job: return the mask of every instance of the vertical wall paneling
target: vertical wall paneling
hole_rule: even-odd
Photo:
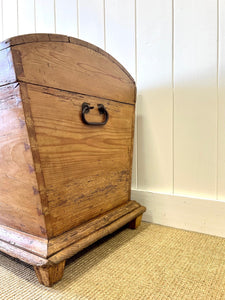
[[[79,38],[85,40],[98,46],[104,49],[104,4],[103,0],[77,0],[79,1],[78,5],[79,21]]]
[[[56,27],[56,33],[68,35],[70,36],[77,37],[77,1],[79,0],[55,0],[55,7]]]
[[[135,122],[134,134],[133,151],[132,172],[132,177],[131,188],[133,189],[137,189],[137,130],[138,132],[137,125],[138,127],[137,121],[138,121],[137,117],[138,107],[138,102],[136,98]],[[135,8],[135,26],[134,24],[135,30],[135,71],[134,69],[135,74],[134,78],[136,82],[137,80],[137,29],[136,31],[137,25],[136,27],[137,19],[137,15],[136,11],[137,5],[137,0],[135,0],[135,4],[134,2]]]
[[[218,3],[219,4],[218,11],[218,199],[225,201],[225,17],[224,19],[225,13],[225,0],[219,0]]]
[[[125,66],[132,76],[135,77],[135,0],[105,0],[105,27],[106,47],[106,51],[116,58],[121,64]]]
[[[39,33],[55,33],[55,9],[54,0],[47,0],[49,1],[43,0],[35,0],[36,16],[36,32]]]
[[[18,25],[17,12],[17,0],[2,0],[2,9],[3,27],[3,37],[1,38],[5,39],[10,37],[15,36],[18,34],[18,30],[17,25]]]
[[[34,33],[35,31],[35,17],[34,4],[34,0],[18,0],[18,33],[21,34]]]
[[[174,82],[175,86],[174,93],[174,184],[174,193],[192,196],[210,198],[215,199],[216,195],[217,124],[217,10],[216,1],[206,0],[199,0],[179,1],[175,0],[174,22]]]
[[[172,83],[172,1],[162,0],[157,1],[151,0],[142,0],[137,2],[137,79],[139,108],[138,121],[138,188],[141,189],[165,193],[172,193],[173,174],[172,145],[172,118],[173,106]]]

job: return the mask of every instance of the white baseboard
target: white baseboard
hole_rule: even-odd
[[[133,189],[131,193],[131,200],[135,200],[148,209],[143,216],[143,220],[148,222],[182,229],[199,232],[222,237],[225,237],[225,202],[207,199],[195,198],[177,195],[155,193],[147,191],[137,190]]]

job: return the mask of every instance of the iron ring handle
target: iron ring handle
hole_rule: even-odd
[[[104,125],[107,123],[109,117],[108,113],[103,104],[97,104],[98,108],[99,114],[104,114],[105,118],[103,122],[88,122],[85,117],[85,114],[89,113],[90,109],[91,109],[95,108],[88,103],[84,102],[82,105],[82,121],[87,125],[99,126]]]

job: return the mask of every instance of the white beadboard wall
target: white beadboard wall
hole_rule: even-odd
[[[0,40],[20,34],[39,32],[66,34],[86,40],[106,50],[125,66],[137,82],[137,101],[132,186],[132,198],[147,206],[147,211],[144,215],[144,220],[160,224],[207,233],[225,237],[225,92],[225,0],[65,0],[0,0]]]

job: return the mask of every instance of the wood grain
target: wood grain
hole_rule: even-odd
[[[23,84],[21,89],[24,101],[29,97],[40,159],[40,167],[42,171],[48,200],[48,208],[52,231],[48,233],[50,237],[56,236],[93,217],[122,204],[129,200],[129,196],[131,176],[131,164],[133,129],[134,107],[116,102],[86,96],[33,85],[27,85]],[[81,122],[81,106],[83,102],[87,102],[96,107],[98,102],[104,104],[109,113],[109,122],[104,126],[87,126]],[[87,118],[93,121],[101,121],[98,111],[93,109]]]
[[[37,34],[28,34],[11,37],[5,40],[0,43],[0,51],[13,46],[27,43],[46,42],[50,41],[55,42],[69,42],[69,37],[64,35],[56,34],[52,34],[41,33]]]
[[[132,220],[128,225],[129,228],[134,229],[135,229],[141,225],[142,217],[142,215],[139,215],[139,216]]]
[[[120,218],[107,226],[104,227],[99,230],[98,230],[86,237],[73,244],[57,253],[49,258],[49,263],[56,264],[74,255],[83,249],[87,247],[95,242],[101,238],[112,233],[118,229],[125,225],[137,217],[143,214],[146,209],[142,206],[140,206],[140,207]]]
[[[119,63],[108,54],[94,45],[66,36],[45,34],[15,37],[1,44],[0,63],[4,70],[0,72],[0,200],[0,250],[33,265],[40,282],[48,287],[62,278],[66,259],[106,235],[135,219],[133,223],[137,226],[145,208],[130,199],[136,85],[131,76]],[[102,126],[86,125],[82,118],[82,105],[85,101],[93,108],[85,116],[88,122],[102,122],[105,117],[97,109],[99,104],[104,105],[109,115],[108,122]]]
[[[65,260],[55,265],[48,265],[43,267],[39,266],[34,266],[34,269],[38,278],[39,282],[44,285],[48,287],[50,287],[57,282],[60,281],[63,276],[65,264]]]
[[[78,226],[71,230],[64,233],[57,237],[50,239],[48,245],[48,256],[51,256],[60,250],[67,247],[71,244],[75,243],[98,230],[112,223],[121,217],[131,212],[140,207],[138,203],[134,201],[129,201],[123,205],[116,208],[87,222],[79,226]]]
[[[3,225],[0,225],[0,240],[1,240],[10,244],[14,246],[42,257],[45,258],[47,257],[48,240],[46,238],[42,238],[17,230],[14,229]]]
[[[0,241],[0,251],[5,253],[22,261],[28,264],[37,266],[41,266],[49,264],[48,260],[37,255],[31,253],[25,250],[12,245],[1,240]]]
[[[40,199],[31,150],[25,120],[18,84],[12,84],[0,88],[0,169],[0,223],[7,226],[32,234],[42,237],[46,237],[45,223]]]
[[[59,237],[51,240],[48,245],[50,251],[48,259],[35,254],[32,248],[32,242],[37,243],[38,239],[33,236],[27,235],[5,227],[4,228],[9,236],[8,241],[3,234],[0,236],[8,242],[0,240],[0,251],[4,252],[25,262],[34,266],[46,268],[56,265],[68,258],[72,256],[99,239],[115,231],[119,228],[130,222],[134,219],[143,214],[146,209],[134,201],[130,201],[130,202],[102,216],[97,217],[89,222],[83,224],[79,227],[77,227],[77,237],[76,234],[76,230],[66,233]],[[24,249],[19,248],[17,243],[19,239],[26,243],[30,242],[30,248]],[[12,244],[12,240],[10,239],[10,235],[15,238],[15,245]],[[44,245],[43,239],[39,239],[42,245]],[[69,240],[71,237],[72,245]],[[20,246],[24,246],[21,243]]]
[[[124,66],[119,63],[114,57],[100,48],[92,44],[82,40],[69,36],[58,34],[51,34],[42,33],[38,34],[29,34],[16,36],[9,38],[5,40],[0,43],[0,51],[6,48],[29,43],[44,42],[58,42],[69,43],[87,48],[96,52],[104,56],[109,60],[110,60],[112,64],[116,64],[121,70],[122,72],[126,74],[129,79],[135,84],[134,80],[127,70],[126,70]]]
[[[119,101],[134,104],[135,100],[135,86],[133,80],[122,70],[118,64],[111,62],[108,57],[87,47],[80,44],[57,42],[58,43],[50,42],[40,42],[17,45],[12,48],[12,53],[17,77],[19,81],[27,82],[59,89],[66,90]]]

